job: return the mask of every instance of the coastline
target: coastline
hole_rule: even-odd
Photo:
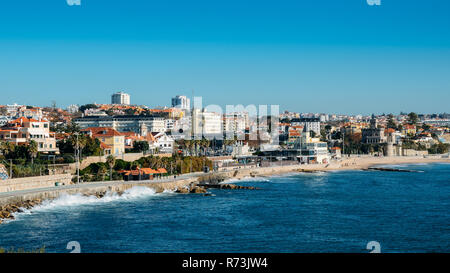
[[[230,179],[242,179],[246,177],[265,177],[290,173],[305,172],[313,172],[317,171],[321,172],[345,170],[363,170],[373,166],[382,165],[412,164],[429,163],[450,163],[450,158],[436,157],[358,157],[352,157],[348,158],[344,158],[338,161],[333,162],[329,164],[292,165],[284,166],[278,166],[259,168],[250,168],[234,170],[239,173],[227,177]]]
[[[153,181],[134,181],[126,182],[122,181],[102,182],[94,182],[48,188],[42,188],[20,191],[0,193],[0,224],[5,220],[14,219],[14,214],[19,213],[24,209],[29,209],[40,204],[46,200],[52,200],[64,195],[81,194],[85,196],[96,196],[98,199],[104,197],[108,192],[121,194],[128,189],[139,186],[147,187],[155,190],[156,194],[166,191],[171,191],[185,193],[204,193],[204,191],[190,191],[189,189],[199,188],[198,186],[200,178],[210,175],[216,175],[223,178],[223,183],[236,183],[240,180],[252,177],[267,177],[292,173],[311,172],[323,172],[345,170],[363,170],[376,165],[416,164],[419,163],[450,163],[450,158],[436,157],[349,157],[329,164],[293,165],[265,167],[261,167],[249,166],[245,168],[235,168],[221,171],[213,174],[209,173],[207,174],[199,173],[181,176],[175,179],[171,178],[165,180]],[[183,188],[188,188],[188,191],[178,191]]]

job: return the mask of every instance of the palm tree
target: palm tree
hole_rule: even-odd
[[[0,150],[4,156],[9,155],[13,153],[15,149],[15,145],[13,143],[5,141],[1,141],[3,142],[0,142]]]
[[[110,169],[110,179],[112,182],[112,169],[115,165],[115,157],[113,155],[109,155],[106,159],[106,163],[109,165]]]
[[[200,147],[201,145],[203,155],[206,155],[206,152],[208,148],[210,145],[210,141],[208,139],[204,138],[200,141]]]
[[[34,163],[34,159],[37,155],[38,151],[38,145],[36,141],[32,140],[31,140],[28,146],[28,151],[31,157],[32,164]]]
[[[193,141],[191,140],[186,140],[185,139],[184,144],[189,153],[189,155],[193,155],[192,154]]]
[[[107,172],[107,170],[105,166],[106,165],[101,164],[103,165],[100,165],[98,170],[98,174],[101,175],[102,179],[103,182],[104,180],[104,176]]]

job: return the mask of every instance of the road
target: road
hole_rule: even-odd
[[[201,176],[204,173],[199,172],[195,173],[192,173],[180,175],[175,178],[171,176],[169,177],[159,179],[138,181],[117,181],[95,182],[87,182],[76,184],[54,187],[40,188],[17,191],[5,192],[0,193],[0,199],[3,198],[18,196],[22,195],[38,193],[57,190],[62,190],[79,189],[103,186],[105,187],[117,185],[143,183],[154,184],[166,182],[173,182]]]

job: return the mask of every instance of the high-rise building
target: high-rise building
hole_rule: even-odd
[[[126,105],[130,105],[130,95],[126,93],[122,92],[117,92],[111,96],[111,103],[114,104]]]
[[[172,107],[177,108],[179,108],[183,110],[189,110],[190,108],[190,99],[185,96],[179,95],[178,95],[173,98],[172,99]]]

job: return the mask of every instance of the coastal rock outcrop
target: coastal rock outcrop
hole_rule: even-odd
[[[190,193],[194,193],[199,194],[207,193],[207,190],[205,188],[198,186],[194,186],[196,187],[191,188]]]
[[[249,187],[236,185],[232,184],[221,184],[219,188],[222,189],[229,189],[233,190],[238,189],[242,189],[254,190],[258,189],[254,187]]]
[[[14,219],[14,213],[19,213],[24,212],[24,209],[30,209],[33,207],[42,203],[42,200],[38,199],[34,200],[27,200],[3,206],[0,207],[0,223],[4,222],[1,220],[10,219]]]
[[[176,193],[189,194],[187,193],[202,194],[207,193],[207,191],[204,187],[192,184],[193,185],[191,185],[187,187],[183,187],[179,188],[175,191]]]

